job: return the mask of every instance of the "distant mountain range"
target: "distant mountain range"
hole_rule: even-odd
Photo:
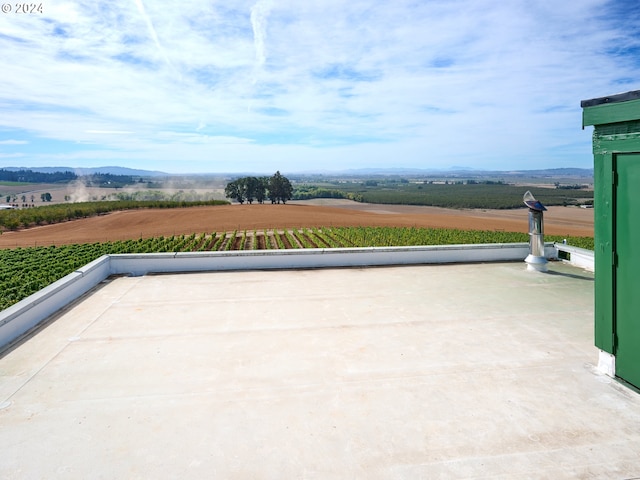
[[[593,169],[577,168],[562,168],[527,170],[486,170],[455,166],[447,169],[393,168],[370,168],[350,169],[337,172],[321,172],[333,176],[341,175],[357,176],[376,175],[395,175],[454,176],[514,176],[557,177],[592,177],[594,172]]]
[[[96,174],[126,175],[131,176],[143,176],[147,177],[152,176],[169,176],[169,174],[161,171],[153,171],[137,169],[133,169],[125,167],[114,166],[77,168],[60,166],[62,167],[0,167],[4,170],[11,171],[30,170],[34,172],[49,173],[70,171],[79,176],[84,176]]]
[[[538,176],[548,176],[552,177],[565,176],[588,177],[593,176],[594,172],[593,168],[588,169],[580,168],[554,168],[552,169],[526,170],[519,170],[499,172],[497,173],[503,173],[506,175]]]
[[[428,176],[471,176],[475,177],[490,176],[503,176],[516,177],[520,176],[535,177],[579,177],[584,178],[593,176],[593,169],[577,168],[561,168],[530,170],[514,170],[504,171],[476,169],[458,166],[454,166],[447,169],[393,168],[370,168],[348,169],[340,171],[311,171],[292,173],[292,176],[304,175],[355,176],[407,176],[411,175]],[[103,167],[82,168],[66,167],[0,167],[5,170],[13,171],[24,170],[47,173],[70,171],[77,175],[106,174],[150,177],[159,176],[165,177],[175,175],[164,172],[137,169],[115,166],[107,166]],[[240,172],[222,172],[219,174],[230,175],[238,175]],[[189,176],[212,175],[211,174],[188,174]]]

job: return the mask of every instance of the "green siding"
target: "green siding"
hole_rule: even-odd
[[[634,219],[640,218],[640,200],[636,199],[640,169],[634,162],[640,163],[640,155],[626,155],[640,153],[640,100],[631,100],[587,107],[583,108],[583,125],[594,125],[593,140],[594,166],[594,202],[595,224],[594,228],[595,272],[595,346],[616,356],[616,368],[621,378],[636,384],[640,379],[640,327],[637,314],[640,298],[636,299],[634,293],[640,291],[640,278],[635,275],[640,267],[640,253],[634,253],[640,234],[640,225]],[[618,171],[618,159],[624,159],[623,168]],[[627,350],[626,361],[621,345]],[[624,326],[618,322],[626,322]]]
[[[640,100],[631,100],[631,101],[599,105],[583,108],[583,126],[594,125],[601,125],[636,120],[640,119]]]
[[[612,154],[594,154],[594,200],[595,224],[594,228],[595,282],[595,345],[602,350],[613,354],[613,334],[614,330],[613,319],[613,264],[612,229],[613,225],[612,198]]]
[[[593,151],[595,155],[600,154],[604,154],[636,152],[640,151],[640,133],[636,133],[612,135],[602,135],[598,133],[599,127],[596,127],[593,138]]]
[[[640,387],[640,294],[640,279],[637,274],[640,263],[640,251],[637,247],[640,242],[640,222],[637,221],[640,210],[640,198],[637,194],[638,185],[640,185],[640,154],[618,154],[614,160],[617,174],[617,185],[615,191],[615,251],[619,258],[615,271],[615,306],[614,304],[616,341],[614,346],[616,358],[616,375],[634,385]]]

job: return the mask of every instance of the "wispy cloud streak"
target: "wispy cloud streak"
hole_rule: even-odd
[[[114,0],[110,2],[68,0],[52,3],[41,16],[0,15],[0,144],[6,155],[25,155],[31,165],[65,160],[76,162],[159,162],[153,168],[174,171],[227,170],[252,165],[271,169],[389,165],[434,167],[452,165],[516,168],[530,160],[552,165],[591,165],[590,136],[581,130],[579,100],[640,88],[640,29],[634,26],[630,9],[608,0],[500,2],[477,0],[371,2],[362,0],[325,0],[316,3],[293,0],[239,0],[232,2]]]
[[[174,67],[171,62],[166,53],[160,42],[155,28],[151,19],[147,13],[144,5],[142,0],[134,0],[136,6],[146,25],[150,35],[160,54],[168,66],[169,66],[173,69]]]
[[[250,16],[254,39],[256,63],[256,67],[260,68],[265,64],[267,55],[266,51],[267,23],[268,16],[272,7],[272,0],[258,0],[258,2],[251,7],[251,12]]]

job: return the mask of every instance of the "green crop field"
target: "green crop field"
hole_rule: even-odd
[[[249,250],[304,248],[325,248],[462,244],[528,242],[528,235],[522,233],[415,228],[377,227],[332,227],[328,228],[273,229],[257,231],[212,232],[196,234],[133,240],[61,246],[20,248],[0,250],[0,311],[7,308],[104,254]],[[593,250],[593,237],[567,237],[568,244]],[[546,241],[563,241],[563,237],[545,236]]]
[[[36,225],[59,223],[64,221],[95,216],[109,212],[120,210],[148,208],[179,208],[206,205],[226,205],[230,203],[223,200],[183,201],[155,201],[121,200],[119,201],[104,201],[57,204],[31,208],[0,211],[0,234],[3,229],[8,230],[14,230],[20,228],[26,228]]]
[[[498,183],[404,183],[403,182],[381,182],[347,183],[332,185],[298,185],[294,191],[292,199],[301,200],[316,198],[344,198],[367,203],[434,206],[448,208],[510,209],[522,207],[524,193],[528,190],[533,190],[535,197],[547,206],[558,205],[577,205],[583,203],[592,203],[593,191],[588,189],[546,188],[536,188]]]
[[[32,185],[26,182],[6,181],[0,181],[0,186],[25,186]]]

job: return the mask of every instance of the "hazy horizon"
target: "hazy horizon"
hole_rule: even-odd
[[[242,0],[220,4],[186,1],[148,2],[143,0],[105,2],[76,1],[44,2],[40,13],[4,12],[0,17],[0,166],[88,168],[115,165],[174,173],[337,171],[364,168],[450,169],[454,166],[480,170],[527,170],[553,168],[592,168],[591,127],[582,130],[580,101],[640,88],[640,4],[614,0],[491,2],[480,0],[439,0],[384,2],[351,1],[295,2],[291,0]]]
[[[420,175],[429,176],[463,174],[484,176],[494,174],[511,174],[515,175],[531,173],[535,176],[556,173],[560,176],[570,174],[565,171],[579,170],[575,173],[587,173],[593,175],[593,167],[582,168],[578,167],[557,167],[546,169],[524,169],[496,170],[460,167],[453,166],[448,168],[392,167],[365,167],[346,169],[321,170],[315,169],[282,171],[281,173],[292,176],[318,175],[337,176],[352,176],[373,175],[377,176]],[[109,173],[117,175],[124,175],[143,176],[146,172],[149,176],[160,175],[192,176],[223,175],[271,175],[275,171],[257,170],[213,171],[172,173],[158,170],[150,170],[112,165],[105,165],[94,167],[71,167],[67,166],[35,167],[10,165],[12,166],[0,167],[0,170],[29,170],[43,172],[55,171],[60,172],[70,171],[78,175],[92,174],[96,169],[102,173]]]

